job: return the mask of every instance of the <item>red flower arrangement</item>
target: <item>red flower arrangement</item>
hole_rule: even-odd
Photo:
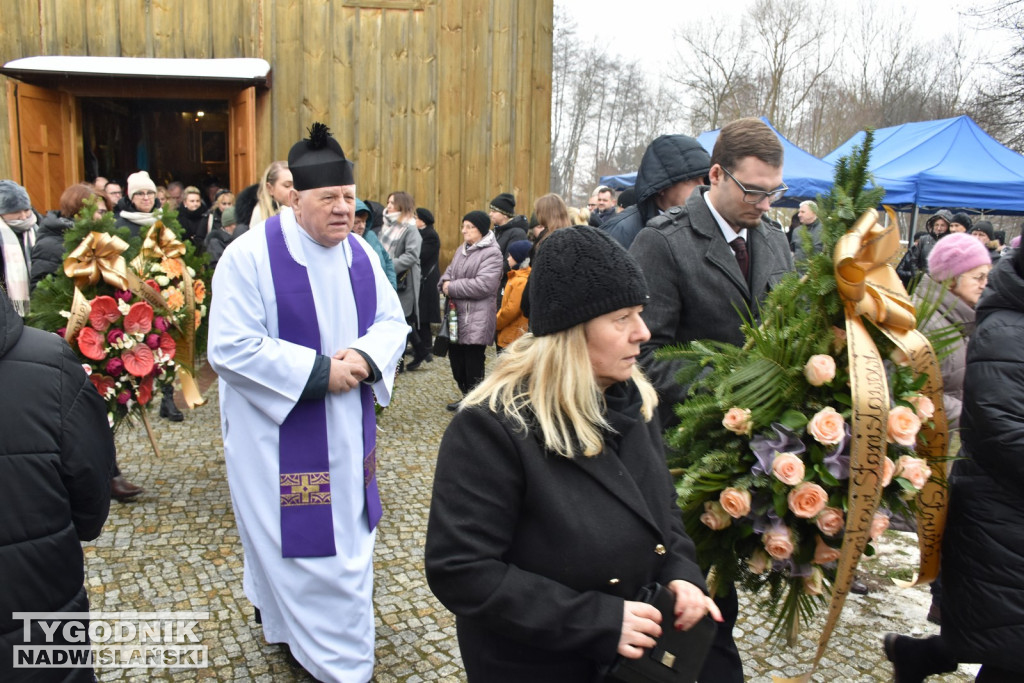
[[[168,323],[162,316],[156,316],[151,305],[143,300],[129,305],[126,300],[133,298],[130,292],[117,291],[114,296],[97,296],[90,303],[89,321],[71,341],[83,356],[93,362],[84,365],[94,386],[108,404],[108,420],[112,426],[131,411],[135,404],[145,406],[151,401],[155,384],[161,388],[173,382],[175,365],[174,360],[177,344],[167,331]]]

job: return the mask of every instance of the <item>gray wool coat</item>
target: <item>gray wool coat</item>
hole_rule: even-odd
[[[630,251],[644,272],[650,295],[642,316],[651,333],[651,339],[641,347],[640,363],[659,393],[661,417],[665,428],[676,423],[673,406],[685,398],[687,390],[675,380],[683,361],[655,360],[654,352],[664,346],[706,339],[742,345],[745,339],[739,328],[748,309],[756,318],[767,293],[794,267],[788,241],[780,227],[764,218],[756,228],[748,229],[747,244],[750,260],[750,283],[744,279],[734,254],[705,202],[703,194],[710,188],[703,186],[694,191],[685,204],[651,220],[631,244]]]
[[[418,319],[418,303],[421,277],[420,254],[422,243],[422,238],[414,222],[407,224],[403,233],[388,244],[384,239],[381,240],[393,261],[396,277],[401,281],[403,273],[408,272],[408,283],[404,291],[397,292],[406,318],[414,317]],[[384,227],[382,233],[387,232],[388,228]]]

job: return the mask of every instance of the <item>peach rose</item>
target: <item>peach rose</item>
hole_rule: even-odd
[[[917,435],[921,427],[921,420],[913,410],[904,406],[897,406],[889,410],[887,429],[888,441],[897,443],[903,446],[911,447],[915,445]]]
[[[752,554],[746,561],[748,569],[751,573],[760,575],[768,569],[770,562],[769,556],[763,550],[755,550]]]
[[[883,465],[882,488],[889,486],[895,473],[895,465],[891,459],[887,457],[883,457]]]
[[[840,549],[834,548],[825,543],[821,536],[817,536],[814,556],[812,562],[816,564],[825,564],[837,561],[841,553]]]
[[[792,554],[794,547],[790,531],[786,526],[780,526],[764,533],[762,537],[763,544],[768,555],[777,560],[784,560],[789,558]]]
[[[705,511],[700,517],[700,521],[715,532],[724,529],[731,525],[731,519],[728,514],[718,502],[714,501],[706,501],[704,505]]]
[[[931,420],[934,415],[935,407],[933,402],[929,397],[922,395],[915,395],[906,400],[914,406],[917,416],[923,421]]]
[[[876,513],[872,521],[870,528],[870,536],[872,541],[876,540],[881,537],[884,532],[889,528],[890,518],[884,514]]]
[[[809,576],[803,578],[803,582],[804,592],[809,595],[815,596],[824,594],[824,576],[822,571],[819,567],[814,567]]]
[[[824,354],[816,354],[811,356],[804,367],[804,374],[807,380],[812,386],[819,387],[829,383],[835,378],[836,372],[836,366],[835,361],[832,356]]]
[[[749,435],[752,429],[751,416],[751,410],[734,407],[728,410],[723,419],[722,424],[728,430],[734,433],[742,435]]]
[[[814,415],[808,423],[807,431],[815,440],[824,445],[836,445],[845,437],[845,422],[842,416],[831,407],[826,407]]]
[[[803,482],[790,491],[788,498],[788,506],[795,516],[806,519],[812,519],[824,509],[828,501],[828,496],[825,490],[818,484],[811,482]]]
[[[802,460],[796,455],[792,453],[776,453],[772,465],[772,470],[775,477],[784,483],[790,486],[794,486],[800,483],[803,479],[805,475],[805,466]]]
[[[905,455],[900,457],[896,465],[896,475],[909,481],[918,490],[922,489],[931,476],[931,471],[926,461],[912,456]]]
[[[720,505],[728,514],[731,518],[740,518],[750,513],[751,503],[751,495],[749,491],[739,489],[730,487],[723,490],[720,495],[719,500]]]
[[[815,522],[820,531],[827,536],[834,537],[844,529],[845,523],[844,513],[840,509],[832,507],[826,507],[815,517]]]

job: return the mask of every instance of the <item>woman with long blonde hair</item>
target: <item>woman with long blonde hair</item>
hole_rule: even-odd
[[[636,364],[641,345],[650,335],[640,315],[649,294],[637,263],[603,231],[584,227],[556,231],[547,239],[530,276],[535,299],[530,332],[508,347],[488,377],[466,396],[443,437],[438,456],[425,552],[426,575],[432,591],[454,615],[468,681],[592,682],[617,657],[640,658],[665,628],[690,629],[707,614],[721,621],[695,560],[694,547],[683,527],[672,480],[665,465],[655,391]],[[675,624],[661,623],[661,611],[635,596],[653,581],[663,585],[674,595]]]
[[[257,193],[258,202],[249,221],[249,225],[254,225],[280,212],[283,206],[289,206],[290,198],[290,192],[293,186],[292,174],[288,167],[287,161],[273,161],[265,170],[261,179]]]

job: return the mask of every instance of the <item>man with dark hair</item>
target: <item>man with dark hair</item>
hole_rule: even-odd
[[[652,141],[644,153],[637,174],[635,189],[636,205],[631,208],[627,208],[611,219],[602,227],[627,250],[637,235],[649,221],[672,207],[684,204],[694,189],[707,182],[707,176],[710,165],[710,156],[697,140],[685,135],[663,135]]]
[[[593,227],[601,227],[609,220],[616,215],[616,207],[614,191],[610,187],[604,186],[600,186],[595,190],[597,211],[592,211],[590,217],[590,225]]]
[[[119,215],[120,211],[118,207],[119,204],[124,195],[122,187],[120,183],[116,181],[108,181],[103,189],[110,200],[111,205],[115,207],[114,211],[115,215]]]
[[[741,312],[750,311],[757,319],[760,306],[769,291],[793,266],[787,238],[779,226],[763,215],[787,190],[782,181],[783,150],[780,142],[770,128],[758,119],[746,118],[723,126],[712,153],[708,175],[710,186],[701,186],[682,204],[651,220],[629,248],[644,272],[651,296],[642,315],[652,336],[641,348],[640,362],[660,395],[659,409],[664,428],[676,423],[673,407],[686,399],[687,389],[675,380],[682,362],[654,359],[654,352],[660,348],[705,338],[740,345],[744,342]],[[716,600],[725,618],[698,680],[719,683],[743,683],[742,663],[731,633],[739,611],[735,588]]]

